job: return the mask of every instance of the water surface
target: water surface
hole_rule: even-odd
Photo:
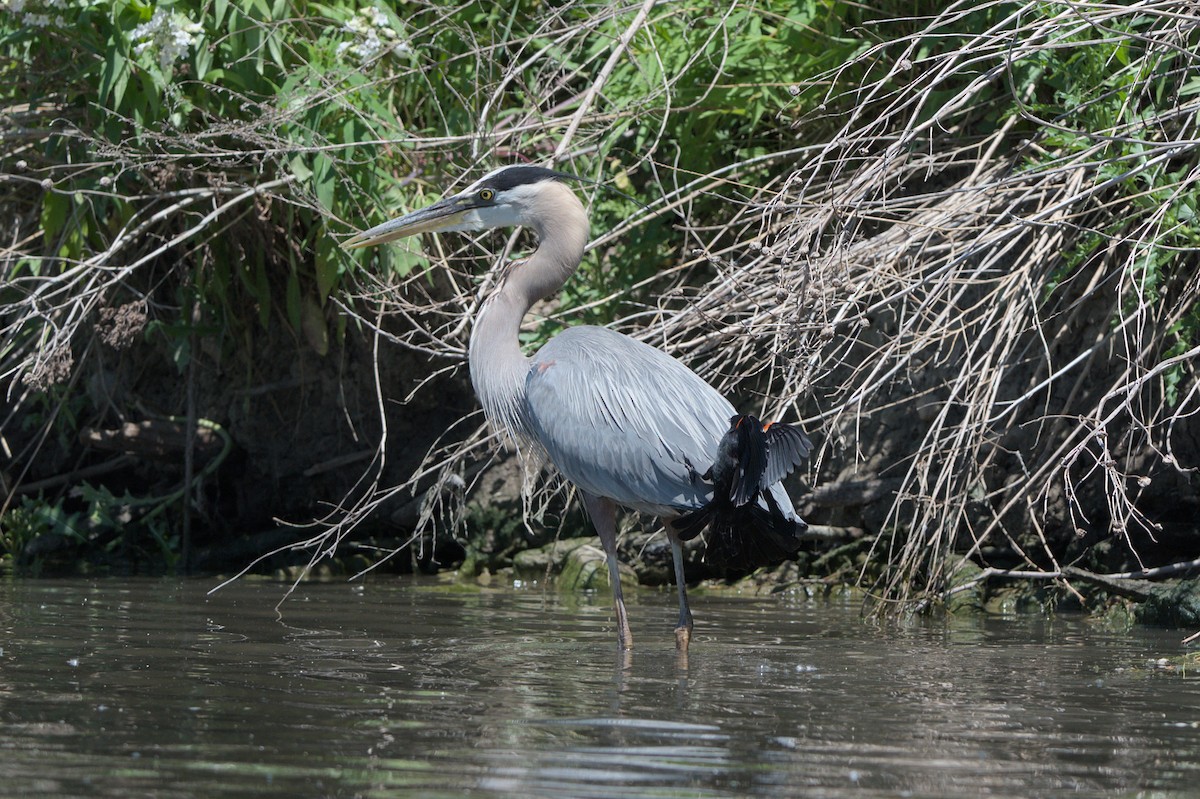
[[[1027,617],[880,626],[865,622],[855,605],[791,598],[695,597],[696,635],[686,664],[673,652],[673,593],[641,592],[628,599],[637,649],[619,657],[607,597],[565,597],[533,588],[459,593],[408,578],[304,585],[276,612],[284,585],[240,582],[209,597],[210,581],[8,581],[0,585],[0,796],[449,796],[650,797],[1191,795],[1200,787],[1200,680],[1147,667],[1155,658],[1179,652],[1180,632],[1148,629],[1117,633],[1081,619]]]

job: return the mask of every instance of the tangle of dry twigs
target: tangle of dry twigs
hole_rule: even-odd
[[[963,563],[998,557],[1004,569],[1021,568],[1068,579],[1066,559],[1082,557],[1081,543],[1116,540],[1136,558],[1173,515],[1156,505],[1191,482],[1196,460],[1197,344],[1180,333],[1200,293],[1194,254],[1173,244],[1175,209],[1197,189],[1196,92],[1180,91],[1200,68],[1195,19],[1166,1],[1128,4],[1057,3],[1012,7],[991,27],[966,36],[954,25],[982,5],[959,3],[896,38],[880,23],[879,43],[824,77],[831,106],[847,107],[824,140],[667,185],[638,218],[592,242],[594,251],[660,214],[686,214],[691,198],[713,192],[739,200],[736,212],[720,230],[682,229],[691,255],[628,293],[662,288],[658,302],[626,315],[616,326],[673,352],[734,397],[763,396],[761,413],[800,416],[824,443],[816,478],[893,477],[899,486],[878,528],[874,563],[887,562],[876,587],[883,597],[906,599],[942,590]],[[1103,128],[1083,128],[1090,117],[1043,118],[1045,56],[1089,51],[1122,36],[1136,43],[1123,90],[1130,111]],[[416,326],[400,342],[452,363],[463,356],[465,325],[479,301],[454,277],[466,300],[438,306],[401,299],[388,314],[442,314],[441,323]],[[481,431],[429,453],[427,473],[456,474],[490,439]],[[982,134],[978,118],[1013,107]],[[953,44],[931,52],[927,43],[944,32]],[[1166,82],[1176,101],[1150,101]],[[742,175],[771,176],[752,191]]]

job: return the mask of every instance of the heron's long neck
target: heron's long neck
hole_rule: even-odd
[[[493,426],[504,429],[518,441],[530,437],[525,400],[525,383],[531,361],[520,350],[519,335],[521,322],[533,303],[556,293],[579,265],[587,239],[588,221],[581,202],[566,186],[556,183],[550,186],[529,214],[540,242],[536,251],[525,261],[505,264],[496,290],[485,302],[473,328],[469,350],[469,359],[472,382],[489,421]]]

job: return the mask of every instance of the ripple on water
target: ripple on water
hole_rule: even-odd
[[[604,595],[565,598],[538,590],[462,593],[414,589],[412,581],[380,581],[357,587],[337,584],[303,586],[276,612],[283,586],[240,582],[209,598],[207,582],[0,582],[0,783],[9,795],[118,796],[683,796],[1057,796],[1155,790],[1187,794],[1200,776],[1200,683],[1174,673],[1133,669],[1174,651],[1178,636],[1149,629],[1117,636],[1070,618],[864,625],[857,608],[817,602],[696,596],[696,641],[686,660],[673,652],[671,593],[636,592],[629,603],[638,648],[623,657],[614,650],[610,602]]]
[[[544,730],[547,743],[531,758],[512,751],[496,750],[487,754],[490,765],[477,787],[500,794],[556,797],[627,796],[709,796],[724,795],[719,784],[739,769],[727,747],[728,738],[717,726],[635,718],[596,718],[530,720],[522,723],[526,728]]]

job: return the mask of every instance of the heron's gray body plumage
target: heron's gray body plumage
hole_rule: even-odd
[[[582,490],[612,500],[625,507],[669,518],[700,507],[711,498],[712,486],[696,479],[687,464],[709,464],[715,458],[721,431],[734,411],[732,404],[696,374],[668,354],[621,333],[603,327],[581,326],[563,330],[533,356],[525,385],[524,407],[533,436],[556,468]],[[774,486],[779,506],[794,516],[790,500],[780,486]]]
[[[629,508],[669,517],[702,504],[712,489],[690,478],[687,463],[711,463],[719,438],[711,431],[720,430],[733,408],[727,400],[677,360],[644,343],[603,327],[573,327],[552,338],[533,358],[526,382],[526,407],[534,434],[556,468],[579,488]]]

